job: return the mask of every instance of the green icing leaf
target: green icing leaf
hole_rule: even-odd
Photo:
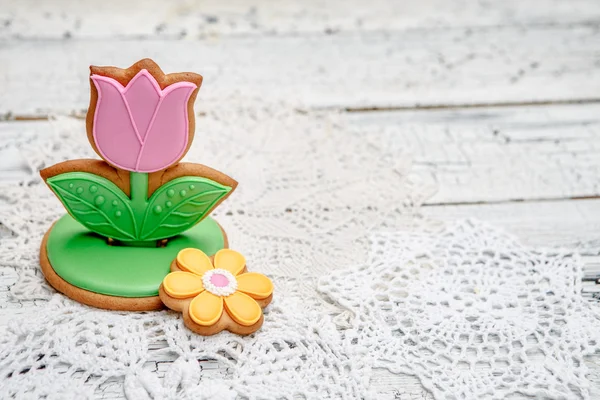
[[[75,219],[90,230],[107,237],[127,241],[136,239],[136,225],[129,199],[115,184],[106,179],[90,173],[80,172],[68,172],[47,179],[47,183]]]
[[[213,207],[231,191],[231,187],[225,186],[206,178],[186,176],[175,179],[158,188],[150,199],[142,226],[140,240],[156,240],[174,236],[188,229],[204,218]]]
[[[175,179],[160,187],[148,201],[143,193],[131,200],[115,184],[104,178],[86,172],[70,172],[47,179],[48,184],[70,213],[77,221],[89,229],[101,235],[122,241],[152,241],[174,236],[192,227],[206,216],[213,207],[233,189],[206,178],[188,176]],[[143,192],[147,189],[147,179],[141,181]]]

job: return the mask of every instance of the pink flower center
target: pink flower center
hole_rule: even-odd
[[[228,278],[224,275],[218,273],[214,273],[210,278],[210,282],[217,287],[223,287],[228,286],[229,282]]]

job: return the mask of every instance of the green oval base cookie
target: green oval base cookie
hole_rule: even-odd
[[[47,258],[54,272],[67,283],[78,288],[98,294],[131,298],[144,298],[158,295],[158,289],[163,279],[170,271],[170,265],[180,250],[189,247],[199,248],[210,256],[228,245],[226,236],[217,222],[209,217],[182,234],[170,239],[165,247],[143,247],[113,246],[108,244],[106,239],[91,232],[69,215],[65,215],[56,222],[48,234],[46,248]]]

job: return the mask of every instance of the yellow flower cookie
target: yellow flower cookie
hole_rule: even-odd
[[[163,303],[171,309],[182,312],[185,325],[194,332],[203,335],[212,335],[225,329],[231,332],[244,335],[252,333],[259,329],[263,322],[262,308],[266,307],[272,299],[273,285],[270,279],[259,273],[247,272],[245,259],[243,255],[233,250],[223,249],[214,254],[213,261],[199,249],[187,248],[180,251],[171,266],[171,272],[164,279],[159,289],[159,296]]]

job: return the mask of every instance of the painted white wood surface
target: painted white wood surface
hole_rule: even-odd
[[[45,2],[0,0],[0,118],[7,119],[24,116],[45,117],[49,114],[83,115],[88,101],[87,66],[91,64],[127,65],[143,57],[154,57],[166,71],[195,70],[206,76],[199,102],[200,111],[213,101],[239,95],[289,102],[307,110],[330,107],[353,110],[344,116],[352,125],[367,131],[364,139],[383,148],[388,158],[401,151],[413,154],[414,171],[422,180],[438,183],[439,191],[424,205],[421,215],[443,221],[459,218],[478,218],[510,230],[530,245],[575,248],[584,255],[587,279],[600,274],[600,29],[600,2],[596,0],[478,1],[425,0],[417,2],[319,0],[270,2],[258,0],[224,2],[216,1],[108,0],[96,3],[91,13],[89,4],[76,0]],[[34,172],[10,143],[12,136],[47,130],[48,122],[13,121],[0,123],[0,169],[6,179],[16,180]],[[431,399],[413,376],[394,376],[378,370],[372,383],[385,399]],[[0,273],[0,301],[5,301],[17,271],[4,267]],[[600,396],[600,373],[597,356],[588,361],[594,386],[592,396]],[[99,394],[105,399],[123,397],[119,382],[108,382]],[[147,365],[161,377],[171,361],[157,358]],[[208,361],[202,364],[216,375],[227,374]],[[585,282],[586,293],[600,292],[594,282]],[[393,108],[384,112],[356,112],[372,108]],[[14,315],[0,315],[0,327]],[[31,305],[23,304],[18,313],[25,313]]]
[[[0,5],[0,38],[21,39],[117,38],[124,39],[168,38],[181,39],[194,39],[220,35],[245,35],[335,34],[339,32],[358,31],[362,32],[412,29],[498,26],[567,25],[578,23],[594,23],[600,15],[600,4],[593,0],[536,0],[532,3],[520,0],[484,1],[448,0],[404,1],[372,0],[367,3],[360,0],[307,0],[301,1],[287,0],[272,2],[261,0],[235,0],[231,1],[209,0],[105,0],[93,3],[77,0],[42,2],[34,0],[1,0]]]
[[[144,57],[152,57],[167,71],[191,70],[200,72],[205,78],[198,106],[237,94],[296,104],[301,108],[320,107],[356,108],[391,107],[420,107],[447,105],[580,101],[597,101],[600,97],[600,72],[598,54],[600,50],[600,31],[593,26],[577,24],[573,26],[521,26],[393,31],[365,33],[356,32],[333,35],[318,35],[251,37],[221,37],[202,40],[126,40],[114,39],[74,40],[6,40],[0,43],[0,115],[46,115],[50,113],[82,114],[89,103],[88,68],[89,64],[127,66]]]
[[[351,113],[347,115],[352,124],[369,132],[368,138],[391,158],[398,154],[407,153],[413,156],[413,169],[426,179],[437,183],[440,189],[426,204],[453,204],[594,197],[600,194],[600,104],[560,105],[508,107],[484,107],[480,108],[358,113]]]
[[[425,204],[440,205],[449,204],[492,203],[529,200],[558,200],[568,198],[588,198],[600,195],[600,104],[560,105],[517,107],[495,107],[464,109],[346,113],[342,115],[342,121],[359,131],[366,141],[381,148],[382,155],[394,162],[398,154],[412,154],[413,169],[419,179],[438,186],[438,192]],[[0,121],[0,140],[10,141],[11,135],[38,135],[53,130],[52,123],[47,121]],[[24,174],[30,169],[14,147],[7,145],[5,150],[0,150],[0,164],[13,175],[19,176],[19,167]],[[196,127],[200,135],[211,135],[203,129],[201,116]],[[80,130],[85,133],[84,120],[79,120]]]
[[[425,206],[422,211],[423,216],[444,221],[473,218],[482,220],[503,228],[517,236],[524,244],[537,247],[559,247],[577,249],[585,258],[587,265],[586,272],[600,275],[600,267],[597,260],[600,255],[600,199],[580,200],[533,201],[492,204],[473,204],[438,206],[434,205]]]

